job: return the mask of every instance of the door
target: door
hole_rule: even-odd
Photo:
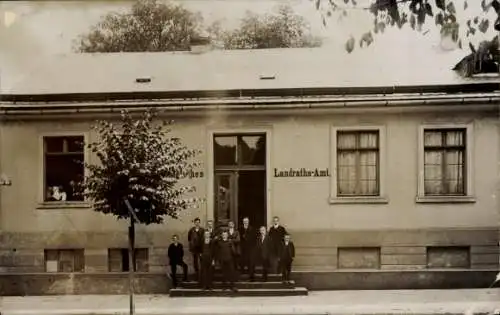
[[[226,134],[214,135],[214,201],[214,219],[217,226],[226,226],[229,220],[239,226],[244,217],[248,217],[252,226],[256,227],[266,224],[267,213],[266,204],[267,195],[266,191],[266,135],[262,133],[252,134]]]
[[[237,222],[237,198],[238,194],[237,189],[237,172],[219,172],[215,174],[215,198],[214,219],[218,226],[226,226],[229,221],[233,221]]]

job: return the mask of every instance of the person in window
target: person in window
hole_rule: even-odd
[[[56,201],[56,200],[53,196],[54,192],[53,194],[53,189],[52,187],[48,187],[46,193],[46,198],[45,196],[46,201]]]
[[[240,235],[238,231],[235,227],[235,223],[233,221],[229,221],[228,224],[228,237],[233,244],[234,248],[234,257],[233,262],[234,260],[234,267],[236,271],[238,269],[238,265],[240,254]]]
[[[262,270],[263,282],[267,281],[268,277],[268,273],[270,264],[270,260],[272,249],[273,249],[271,239],[267,234],[267,230],[265,226],[261,226],[259,230],[259,235],[255,246],[254,255],[254,261],[251,265],[250,276],[250,281],[254,281],[255,267],[259,265],[262,266]]]
[[[168,256],[170,263],[171,272],[171,276],[173,283],[173,287],[176,288],[178,284],[177,275],[177,266],[181,266],[183,270],[183,281],[187,281],[188,268],[187,264],[183,261],[184,255],[183,245],[178,241],[178,235],[173,235],[172,239],[172,243],[170,245],[168,249]]]
[[[228,288],[234,291],[237,291],[234,281],[234,259],[235,253],[234,246],[232,242],[229,238],[228,231],[224,230],[221,235],[221,239],[217,241],[216,250],[216,256],[222,270],[223,274],[223,290],[228,289]],[[228,283],[229,287],[225,287]]]
[[[53,194],[52,197],[53,197],[55,201],[66,201],[67,199],[67,195],[64,191],[62,186],[54,186],[52,189]]]
[[[292,263],[295,256],[295,249],[294,244],[291,240],[291,236],[287,233],[284,237],[284,241],[281,248],[280,255],[280,259],[282,274],[282,281],[285,283],[290,283],[290,276],[292,267]]]
[[[242,221],[242,225],[239,230],[240,238],[240,253],[241,251],[240,260],[240,272],[245,272],[245,269],[250,274],[251,265],[253,260],[252,257],[257,237],[255,230],[250,226],[250,222],[248,217],[244,217]]]
[[[279,263],[280,257],[280,251],[283,243],[284,237],[287,233],[286,229],[280,225],[279,217],[275,216],[273,219],[273,224],[269,230],[269,237],[271,241],[272,245],[271,260],[271,265],[272,270],[278,272],[276,273],[281,273],[280,262]]]
[[[189,230],[188,235],[189,249],[192,255],[193,259],[193,265],[197,279],[199,279],[200,274],[199,272],[200,258],[202,246],[204,235],[204,229],[200,227],[201,220],[198,218],[194,218],[194,226]]]
[[[204,237],[201,254],[201,272],[200,283],[203,290],[212,290],[212,286],[213,270],[215,263],[214,257],[214,253],[216,242],[212,239],[210,231],[206,230],[204,233]]]

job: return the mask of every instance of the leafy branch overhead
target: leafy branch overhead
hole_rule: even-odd
[[[94,209],[105,214],[111,214],[120,219],[130,218],[130,214],[124,203],[124,198],[128,199],[140,222],[145,224],[162,223],[165,216],[176,219],[182,211],[194,206],[202,200],[195,198],[189,198],[185,196],[195,191],[195,186],[181,185],[181,180],[187,177],[192,170],[197,167],[198,163],[192,160],[199,151],[189,149],[181,143],[180,139],[169,136],[169,130],[165,128],[172,123],[164,123],[155,126],[153,120],[156,115],[154,111],[148,110],[140,117],[134,117],[126,111],[122,112],[120,124],[116,126],[110,121],[100,121],[94,128],[99,137],[98,141],[87,145],[100,161],[96,164],[85,163],[88,174],[83,184],[84,196],[94,202]]]
[[[362,35],[357,39],[351,36],[345,43],[345,50],[350,53],[354,50],[358,41],[360,47],[369,46],[374,40],[374,36],[385,31],[386,27],[397,27],[401,29],[405,25],[409,25],[411,29],[421,32],[428,19],[433,19],[433,23],[439,30],[443,37],[450,37],[461,49],[463,37],[468,38],[478,33],[486,33],[493,25],[496,30],[500,30],[500,0],[474,0],[473,4],[480,4],[482,13],[478,15],[472,14],[462,26],[457,15],[457,6],[460,2],[462,11],[466,13],[470,6],[468,0],[461,1],[455,0],[375,0],[369,7],[362,7],[358,4],[358,0],[314,0],[319,11],[322,3],[327,1],[326,17],[332,16],[334,12],[339,12],[346,17],[351,9],[366,10],[373,15],[373,28]],[[481,72],[485,69],[491,70],[492,62],[498,67],[498,61],[486,58],[487,54],[484,47],[495,43],[498,41],[494,38],[489,41],[483,41],[477,48],[470,44],[471,50],[471,56],[466,61],[462,60],[461,68],[466,62],[473,62],[466,65],[467,70],[460,73],[466,76]],[[495,13],[493,23],[486,14],[491,12]],[[491,64],[483,68],[480,64],[482,60]],[[460,36],[461,26],[464,31],[464,36]],[[328,21],[323,18],[325,25]]]

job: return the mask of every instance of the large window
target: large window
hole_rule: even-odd
[[[380,196],[379,143],[379,130],[368,130],[358,131],[350,130],[348,131],[337,131],[336,135],[337,151],[337,197],[360,196]]]
[[[466,195],[466,169],[466,129],[424,129],[424,192],[425,196],[443,196]]]
[[[84,174],[84,136],[47,136],[43,138],[44,152],[44,201],[82,201],[83,197],[80,193],[79,184],[83,180]]]

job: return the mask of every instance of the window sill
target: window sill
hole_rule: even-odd
[[[87,209],[92,208],[90,204],[84,201],[56,201],[54,202],[43,202],[38,205],[37,209],[43,209],[41,210],[48,209]]]
[[[475,196],[417,196],[416,199],[416,203],[474,203],[477,201],[476,200]]]
[[[387,197],[377,196],[372,197],[364,196],[360,196],[356,197],[332,197],[329,199],[329,203],[332,204],[385,204],[389,203],[389,199]]]

